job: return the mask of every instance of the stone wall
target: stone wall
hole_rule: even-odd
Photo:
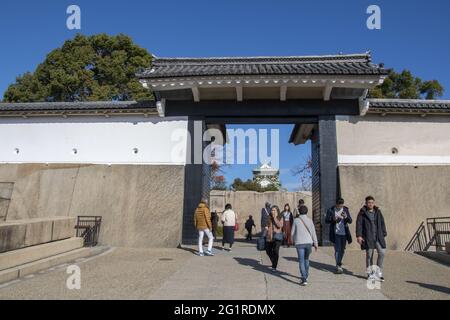
[[[388,235],[387,239],[388,249],[403,250],[423,220],[432,217],[450,217],[450,166],[339,166],[339,172],[340,187],[342,195],[356,222],[356,216],[362,206],[367,195],[372,195],[376,200],[376,204],[381,208],[386,222]],[[355,229],[355,222],[351,227],[353,236]],[[356,241],[352,247],[357,248]]]
[[[43,217],[60,216],[98,215],[103,217],[100,235],[100,243],[115,246],[142,247],[176,247],[181,240],[184,188],[184,165],[87,165],[1,164],[0,169],[0,184],[4,183],[3,193],[9,192],[7,186],[13,186],[7,210],[3,207],[1,212],[7,212],[5,221],[12,220]]]
[[[211,191],[210,198],[211,211],[216,210],[219,214],[222,213],[226,204],[230,203],[238,216],[239,223],[241,227],[238,234],[242,236],[246,233],[243,227],[244,224],[249,215],[253,215],[258,233],[260,230],[261,210],[266,202],[279,206],[281,211],[285,204],[289,203],[293,211],[299,199],[303,199],[309,210],[309,215],[311,218],[311,205],[312,199],[311,192],[267,192],[261,193],[250,191]]]

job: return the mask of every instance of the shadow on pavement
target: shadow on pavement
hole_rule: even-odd
[[[268,274],[278,277],[286,281],[294,284],[298,284],[298,282],[293,281],[285,277],[285,276],[289,276],[297,279],[301,279],[298,277],[285,272],[279,271],[277,271],[273,272],[268,266],[262,265],[261,265],[259,261],[254,259],[244,258],[234,257],[234,258],[239,264],[252,267],[254,270]]]
[[[430,284],[423,283],[419,282],[411,281],[407,281],[405,282],[418,285],[421,287],[431,290],[448,294],[450,294],[450,288],[442,286]]]
[[[326,264],[323,263],[310,260],[310,267],[311,267],[320,271],[323,271],[332,273],[337,274],[336,272],[336,268],[334,265]],[[352,276],[357,278],[366,280],[367,278],[363,276],[355,274],[352,272],[344,268],[344,270],[343,274]],[[298,262],[298,258],[292,257],[284,257],[286,260]]]

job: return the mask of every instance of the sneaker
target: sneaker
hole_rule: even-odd
[[[209,250],[205,252],[206,256],[214,256],[214,254],[210,251]]]
[[[300,285],[303,286],[307,286],[308,284],[307,280],[301,280],[301,281]]]
[[[379,281],[384,282],[385,280],[382,273],[378,273],[376,276],[376,277]]]
[[[198,256],[203,257],[204,255],[204,253],[203,252],[199,252],[198,255]]]
[[[225,248],[223,245],[221,248],[222,251],[226,249]]]
[[[336,266],[336,273],[339,274],[343,274],[343,268],[340,266]]]

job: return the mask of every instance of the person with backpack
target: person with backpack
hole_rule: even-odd
[[[325,223],[330,224],[329,235],[329,239],[334,245],[335,253],[336,269],[336,273],[341,274],[343,273],[342,262],[344,255],[347,242],[350,244],[352,243],[352,239],[350,231],[348,225],[352,223],[352,218],[350,214],[349,210],[344,204],[344,199],[338,198],[335,205],[329,209],[328,208]]]
[[[245,227],[247,231],[247,235],[246,240],[248,241],[252,241],[252,231],[254,226],[256,228],[255,222],[254,221],[252,215],[249,215],[249,217],[247,221],[245,223]]]
[[[318,247],[318,242],[316,233],[313,221],[307,216],[308,210],[306,206],[303,205],[298,208],[298,213],[294,221],[291,232],[291,235],[297,250],[299,264],[300,276],[300,285],[305,287],[308,283],[309,271],[309,257],[312,252],[312,247],[314,247],[316,252]]]
[[[271,205],[269,202],[266,202],[264,207],[261,210],[261,231],[263,235],[264,237],[265,235],[266,229],[270,217]]]
[[[211,231],[212,227],[211,218],[210,212],[208,206],[208,199],[202,199],[199,204],[195,211],[194,218],[194,225],[198,232],[198,256],[204,256],[205,254],[208,256],[214,256],[212,250],[214,238]],[[205,233],[208,238],[208,249],[204,254],[203,249],[203,240]]]
[[[386,246],[385,238],[387,235],[386,225],[380,208],[375,205],[375,200],[372,196],[368,196],[365,200],[366,204],[361,209],[358,215],[356,223],[356,235],[358,243],[361,245],[361,250],[366,250],[366,259],[367,275],[368,279],[374,277],[380,281],[384,281],[384,277],[382,272]],[[373,266],[373,258],[375,249],[377,252],[377,265]]]

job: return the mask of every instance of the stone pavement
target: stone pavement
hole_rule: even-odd
[[[207,299],[218,300],[243,299],[247,300],[258,299],[292,299],[296,300],[319,299],[386,299],[380,290],[369,290],[366,285],[366,279],[347,274],[337,275],[333,273],[333,258],[322,251],[314,252],[311,257],[309,285],[305,287],[299,286],[299,270],[297,260],[297,254],[295,248],[280,248],[280,258],[277,272],[272,272],[269,267],[271,263],[265,252],[257,252],[254,243],[237,242],[231,252],[215,250],[215,257],[195,257],[189,261],[189,268],[182,268],[165,281],[163,285],[151,295],[151,299]]]
[[[379,291],[368,291],[364,280],[349,275],[337,276],[330,272],[331,257],[321,252],[314,253],[311,268],[310,286],[305,288],[298,286],[298,271],[295,249],[282,249],[278,274],[272,274],[268,267],[268,260],[264,252],[257,252],[253,244],[237,243],[232,253],[216,250],[216,257],[199,257],[193,254],[193,248],[179,249],[132,249],[118,248],[107,254],[84,261],[77,262],[82,272],[82,290],[69,290],[64,286],[68,276],[65,272],[65,266],[44,272],[18,282],[0,287],[0,299],[109,299],[113,298],[122,299],[316,299],[380,299],[385,298]]]
[[[364,262],[363,253],[359,251],[350,251],[346,257],[351,270],[342,275],[335,275],[331,248],[322,248],[312,253],[309,284],[306,288],[299,286],[299,272],[295,249],[282,247],[278,273],[271,273],[268,258],[265,253],[256,251],[255,244],[238,241],[231,253],[215,249],[215,257],[199,257],[195,255],[193,246],[182,249],[146,249],[114,248],[102,255],[75,262],[81,269],[81,290],[68,290],[66,286],[66,265],[61,266],[12,283],[0,285],[0,299],[103,299],[209,299],[216,300],[241,299],[245,300],[260,299],[388,299],[408,298],[415,299],[450,299],[450,268],[416,255],[399,252],[389,252],[386,261],[386,277],[390,280],[382,284],[381,290],[367,290],[362,263]],[[413,291],[405,295],[404,290]],[[403,274],[405,263],[408,267]]]

